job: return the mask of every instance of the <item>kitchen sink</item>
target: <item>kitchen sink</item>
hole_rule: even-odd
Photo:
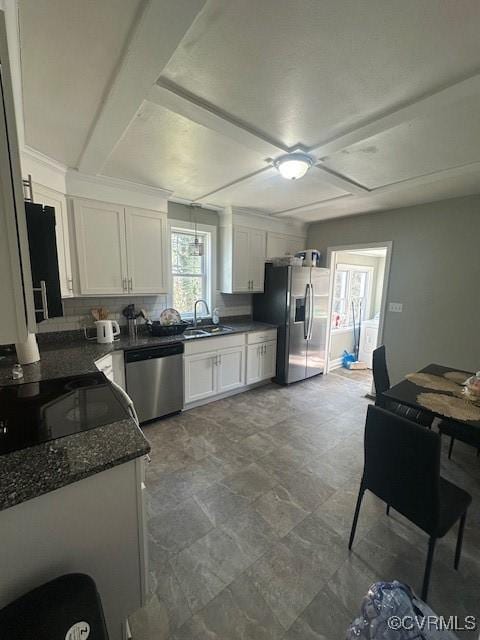
[[[183,334],[185,338],[191,338],[210,335],[209,333],[203,330],[199,329],[186,329]]]
[[[185,338],[194,338],[226,334],[230,333],[234,330],[230,327],[222,325],[206,325],[199,328],[193,328],[185,330],[183,334]]]
[[[207,325],[203,327],[201,329],[211,335],[213,334],[222,333],[229,333],[233,331],[234,330],[230,327],[222,325]]]

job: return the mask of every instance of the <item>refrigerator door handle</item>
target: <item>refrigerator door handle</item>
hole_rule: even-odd
[[[307,340],[308,338],[310,327],[310,296],[309,298],[310,284],[307,282],[305,290],[305,298],[304,321],[304,339]],[[308,308],[308,313],[307,311]]]
[[[310,296],[309,307],[310,319],[309,323],[308,340],[312,339],[313,328],[314,318],[314,287],[313,282],[310,286]]]

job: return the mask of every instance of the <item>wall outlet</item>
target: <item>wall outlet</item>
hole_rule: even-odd
[[[389,310],[390,312],[394,312],[401,313],[403,310],[403,305],[402,303],[390,302],[389,305]]]

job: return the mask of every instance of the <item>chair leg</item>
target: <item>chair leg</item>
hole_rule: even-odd
[[[391,505],[387,504],[386,509],[386,515],[389,516],[390,510],[390,506]]]
[[[462,547],[463,538],[464,530],[466,519],[467,512],[465,512],[461,518],[460,521],[457,540],[456,546],[454,566],[455,570],[458,570],[460,559]]]
[[[448,454],[448,459],[451,459],[451,457],[453,449],[455,438],[453,437],[451,437],[450,442]]]
[[[355,535],[358,519],[359,514],[362,501],[365,489],[362,481],[360,486],[355,509],[354,517],[353,521],[349,540],[348,549],[351,550]]]
[[[480,455],[480,448],[477,448],[477,454],[476,454],[478,458]]]
[[[429,541],[427,558],[422,588],[421,598],[425,603],[427,600],[428,590],[433,559],[435,548],[436,538],[430,537]]]

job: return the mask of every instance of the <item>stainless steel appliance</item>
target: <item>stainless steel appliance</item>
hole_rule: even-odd
[[[277,369],[275,381],[284,384],[289,384],[322,373],[325,365],[327,325],[329,302],[329,288],[330,270],[316,267],[274,267],[270,264],[265,265],[265,284],[264,293],[253,295],[253,319],[278,325],[277,351]]]
[[[181,411],[183,404],[183,357],[184,347],[183,343],[177,342],[169,344],[128,350],[125,353],[126,391],[132,400],[141,423],[173,413]]]

